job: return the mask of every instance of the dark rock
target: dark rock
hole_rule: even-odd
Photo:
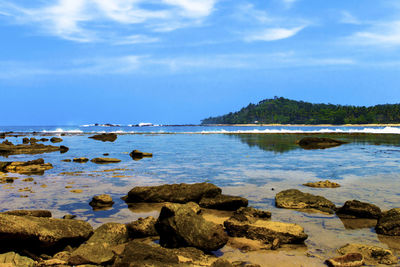
[[[54,146],[41,144],[34,143],[32,144],[23,144],[15,145],[10,142],[7,141],[7,140],[0,144],[0,155],[7,156],[11,155],[24,154],[38,154],[51,152],[60,151],[62,150],[61,147]]]
[[[54,137],[53,137],[49,140],[53,143],[58,143],[63,141],[63,139],[62,138]]]
[[[63,216],[63,219],[70,219],[68,220],[74,219],[78,216],[75,215],[67,214]]]
[[[29,144],[30,142],[29,138],[25,137],[24,139],[23,137],[22,143],[25,144]]]
[[[92,200],[89,204],[89,205],[93,207],[94,210],[99,209],[107,208],[108,207],[112,207],[112,206],[114,203],[111,196],[107,194],[104,194],[100,195],[94,196]]]
[[[49,141],[49,139],[47,138],[42,138],[38,141],[45,142]]]
[[[71,253],[69,260],[69,264],[73,265],[88,264],[94,264],[101,265],[108,264],[113,262],[115,256],[113,252],[113,248],[118,245],[125,243],[128,239],[128,235],[127,230],[125,225],[116,223],[106,223],[101,226],[95,230],[93,235],[83,244],[79,246],[76,250]]]
[[[152,157],[153,155],[152,153],[148,153],[142,152],[138,150],[134,150],[129,154],[134,160],[137,159],[142,159],[144,157]]]
[[[339,217],[352,218],[369,218],[376,219],[380,218],[381,212],[380,208],[375,205],[363,202],[361,202],[357,200],[353,200],[351,201],[346,201],[344,205],[336,211],[336,213]]]
[[[214,209],[221,210],[228,210],[233,211],[238,209],[242,207],[247,207],[248,203],[248,200],[242,197],[225,195],[218,195],[215,197],[211,198],[205,197],[200,200],[199,205],[204,208]]]
[[[6,136],[7,135],[3,132],[0,132],[0,139],[4,139]]]
[[[12,163],[10,162],[0,162],[0,170],[1,172],[5,171],[5,168],[10,164]]]
[[[213,262],[213,264],[209,267],[234,267],[234,265],[228,261],[224,259],[217,259],[217,260]]]
[[[326,263],[328,266],[333,267],[355,267],[362,266],[364,263],[364,259],[362,254],[358,253],[351,253],[344,255],[344,256],[332,258],[327,260]]]
[[[153,246],[136,241],[131,241],[127,243],[122,253],[118,257],[115,261],[113,267],[141,267],[145,266],[164,267],[169,267],[182,266],[179,262],[178,256],[173,253],[169,250],[164,248]]]
[[[345,255],[351,253],[359,253],[363,256],[365,265],[370,265],[385,264],[389,265],[396,264],[398,261],[397,257],[393,255],[392,251],[375,246],[366,245],[362,244],[348,244],[338,249],[338,254]]]
[[[172,248],[181,247],[194,247],[206,251],[212,251],[217,250],[227,244],[228,238],[222,226],[205,220],[202,216],[198,214],[199,206],[194,203],[189,203],[184,205],[180,204],[167,204],[162,208],[155,227],[160,236],[160,244],[163,246]]]
[[[393,236],[400,236],[400,208],[395,208],[388,211],[382,213],[380,218],[379,218],[375,229],[378,234]]]
[[[75,158],[74,157],[73,162],[81,163],[85,163],[89,161],[89,159],[87,158],[82,157],[80,158]]]
[[[130,223],[126,225],[130,237],[135,238],[139,238],[153,236],[157,236],[158,234],[155,228],[155,225],[157,221],[154,217],[150,216],[145,218],[140,218],[136,221]]]
[[[275,198],[276,206],[280,208],[297,209],[313,209],[318,210],[332,214],[336,208],[332,202],[321,196],[318,196],[307,193],[304,193],[296,189],[290,189],[281,192],[277,194]]]
[[[50,218],[46,218],[27,216],[20,216],[0,214],[0,244],[8,245],[6,247],[14,247],[32,249],[48,248],[47,249],[64,247],[69,244],[76,245],[88,239],[93,232],[93,230],[89,223],[83,221],[73,220],[67,220]]]
[[[60,152],[61,154],[65,153],[69,151],[69,148],[65,146],[61,145],[60,148]]]
[[[122,161],[120,159],[112,158],[95,158],[90,161],[97,164],[103,164],[114,163],[118,163]]]
[[[135,187],[129,191],[128,196],[126,202],[130,203],[141,202],[165,202],[186,203],[192,201],[197,203],[204,197],[208,197],[212,198],[217,196],[221,194],[221,189],[213,184],[208,183],[204,183],[188,184],[183,183],[179,184],[175,184],[155,186],[139,187]]]
[[[18,161],[9,163],[3,170],[7,172],[17,173],[22,174],[44,174],[45,171],[53,168],[52,164],[48,163],[45,163],[43,159],[38,159],[36,160],[28,161],[24,162],[20,162]]]
[[[254,207],[242,207],[233,213],[232,217],[237,220],[240,221],[252,221],[254,222],[256,220],[261,219],[265,220],[271,218],[271,212],[267,211],[265,211],[253,208]]]
[[[46,210],[14,210],[10,211],[6,211],[1,213],[0,214],[5,214],[19,216],[26,216],[41,217],[45,217],[49,218],[53,216],[52,215],[50,211]]]
[[[69,159],[64,159],[60,161],[64,162],[71,162],[73,160]]]
[[[328,138],[310,137],[305,137],[296,142],[303,148],[306,149],[324,149],[338,146],[342,144],[345,144],[346,142],[338,140]]]
[[[109,153],[104,153],[103,156],[109,156]]]
[[[32,267],[36,266],[36,265],[35,261],[29,258],[24,256],[20,256],[20,255],[14,252],[7,252],[9,253],[0,254],[0,266],[7,267]]]
[[[113,142],[117,139],[117,135],[113,133],[102,133],[104,134],[99,134],[89,137],[89,138],[101,141],[106,142],[106,141]]]

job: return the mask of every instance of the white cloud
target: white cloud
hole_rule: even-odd
[[[114,42],[115,45],[125,45],[143,43],[151,43],[158,42],[159,40],[159,38],[152,37],[136,34],[138,35],[134,35],[126,36]]]
[[[245,37],[245,41],[249,42],[260,41],[275,41],[289,38],[295,35],[305,28],[305,26],[298,26],[300,27],[290,28],[270,28],[260,31],[262,32],[253,33]]]
[[[399,21],[395,21],[383,23],[377,23],[368,29],[364,31],[357,32],[347,38],[347,39],[351,44],[368,46],[369,45],[373,46],[394,47],[400,46],[400,19]]]
[[[363,23],[349,12],[347,11],[342,11],[341,14],[340,23],[346,24],[350,24],[359,25]]]

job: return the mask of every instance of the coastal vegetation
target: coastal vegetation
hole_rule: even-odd
[[[332,104],[317,104],[301,101],[292,100],[281,97],[274,97],[276,98],[263,100],[256,104],[250,104],[239,111],[216,117],[210,117],[202,120],[202,124],[251,124],[255,123],[264,124],[307,124],[311,125],[322,124],[332,124],[336,125],[347,124],[383,124],[400,123],[400,104],[389,104],[377,105],[368,107],[362,106],[336,105]]]

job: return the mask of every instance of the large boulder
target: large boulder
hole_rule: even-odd
[[[290,189],[281,192],[277,194],[275,198],[276,206],[280,208],[297,209],[313,209],[318,210],[329,213],[333,214],[336,208],[334,204],[330,201],[323,197],[314,195],[308,193],[304,193],[296,189]]]
[[[7,252],[9,253],[0,254],[0,266],[5,267],[32,267],[36,266],[36,265],[35,261],[29,258],[24,256],[20,256],[20,255],[14,252]]]
[[[200,214],[199,216],[200,209],[198,205],[194,203],[189,203],[184,205],[180,204],[168,204],[164,205],[161,211],[155,227],[160,237],[160,245],[171,248],[182,247],[194,247],[204,251],[212,251],[217,250],[224,246],[228,242],[228,237],[222,226],[205,220]]]
[[[396,264],[398,261],[397,257],[393,255],[393,253],[389,250],[384,249],[380,247],[362,244],[348,244],[338,249],[338,254],[345,255],[351,253],[359,253],[363,255],[365,265],[370,265],[385,264],[389,265]]]
[[[48,163],[45,163],[43,159],[39,159],[35,160],[23,162],[18,161],[9,163],[4,169],[5,171],[14,173],[25,174],[44,174],[45,171],[53,168],[52,164]]]
[[[208,197],[204,197],[200,200],[199,205],[204,208],[223,210],[234,211],[242,207],[247,207],[248,203],[248,200],[242,197],[225,195],[218,195],[212,198]]]
[[[0,213],[1,214],[13,215],[18,216],[27,216],[40,217],[44,217],[48,218],[52,217],[52,215],[50,211],[46,210],[10,210],[12,211],[7,211]]]
[[[381,217],[379,218],[375,229],[378,234],[388,235],[393,236],[400,236],[400,208],[395,208],[388,211],[382,213]]]
[[[346,143],[346,142],[329,138],[309,137],[305,137],[298,141],[297,140],[297,144],[301,146],[302,148],[307,149],[324,149],[339,146]]]
[[[139,238],[153,236],[157,236],[158,234],[155,228],[155,225],[157,221],[154,217],[150,216],[145,218],[140,218],[137,220],[133,222],[127,224],[126,226],[128,230],[129,236],[133,238]]]
[[[101,226],[95,230],[93,235],[83,244],[79,246],[76,250],[72,252],[68,262],[72,265],[89,264],[105,265],[103,264],[113,263],[115,255],[112,249],[116,246],[122,244],[128,241],[128,234],[126,226],[124,224],[112,223],[106,223]]]
[[[3,214],[0,214],[0,243],[11,247],[40,249],[41,248],[59,248],[68,245],[74,245],[79,244],[88,239],[93,232],[93,229],[89,223],[77,220],[69,220],[27,216],[19,216]]]
[[[129,192],[125,201],[129,203],[144,202],[150,202],[157,203],[166,202],[185,203],[193,201],[198,203],[203,197],[215,197],[221,194],[221,189],[213,184],[208,183],[204,183],[188,184],[182,183],[180,184],[170,184],[157,186],[135,187],[131,190]]]
[[[118,163],[122,161],[120,159],[112,158],[95,158],[90,161],[97,164],[103,164],[114,163]]]
[[[379,207],[375,205],[369,203],[363,202],[361,202],[357,200],[352,200],[350,201],[346,201],[344,205],[337,210],[336,213],[339,217],[352,218],[366,218],[377,219],[381,216],[381,211]]]
[[[109,142],[113,142],[117,139],[117,135],[114,133],[102,133],[104,134],[99,134],[89,137],[90,138],[96,140],[102,141],[104,142],[108,141]]]
[[[15,145],[10,142],[7,140],[0,144],[0,155],[7,156],[11,155],[26,154],[38,154],[51,152],[60,151],[63,149],[60,147],[49,145],[39,144],[35,143],[29,144],[23,144]]]

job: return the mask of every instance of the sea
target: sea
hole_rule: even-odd
[[[228,259],[251,260],[264,266],[267,259],[278,259],[290,266],[323,266],[323,259],[335,255],[336,249],[348,243],[359,243],[380,246],[400,255],[400,238],[377,235],[374,229],[376,221],[340,219],[336,215],[276,208],[274,198],[278,192],[292,188],[325,197],[340,207],[348,200],[357,200],[375,204],[383,210],[400,207],[400,127],[336,126],[118,126],[109,127],[90,125],[77,126],[0,126],[0,132],[13,132],[19,136],[6,138],[15,144],[21,143],[24,137],[60,137],[64,140],[59,145],[69,146],[69,152],[62,154],[57,152],[34,155],[18,155],[0,157],[0,161],[24,161],[42,158],[53,165],[53,169],[46,171],[44,175],[22,175],[6,173],[5,175],[18,178],[12,183],[0,184],[0,211],[19,209],[44,209],[52,211],[53,217],[60,218],[66,214],[72,214],[96,227],[107,222],[128,223],[141,217],[158,216],[160,205],[147,204],[127,205],[122,199],[134,186],[158,185],[162,184],[210,182],[222,188],[224,194],[236,195],[248,198],[250,206],[272,212],[272,220],[300,224],[309,237],[301,248],[272,251],[244,252],[232,247],[227,247],[215,253]],[[342,145],[326,149],[304,149],[295,142],[306,136],[328,137],[348,142]],[[94,211],[88,203],[95,194],[110,194],[115,202],[111,209]],[[101,165],[90,162],[84,163],[65,162],[61,160],[82,157],[90,158],[101,157],[106,153],[111,157],[121,159],[120,163]],[[303,183],[328,180],[341,184],[339,188],[309,188]],[[96,133],[118,133],[116,142],[102,142],[88,138]],[[133,150],[153,153],[153,157],[134,161],[128,154]],[[222,218],[229,215],[217,213],[213,215]]]

